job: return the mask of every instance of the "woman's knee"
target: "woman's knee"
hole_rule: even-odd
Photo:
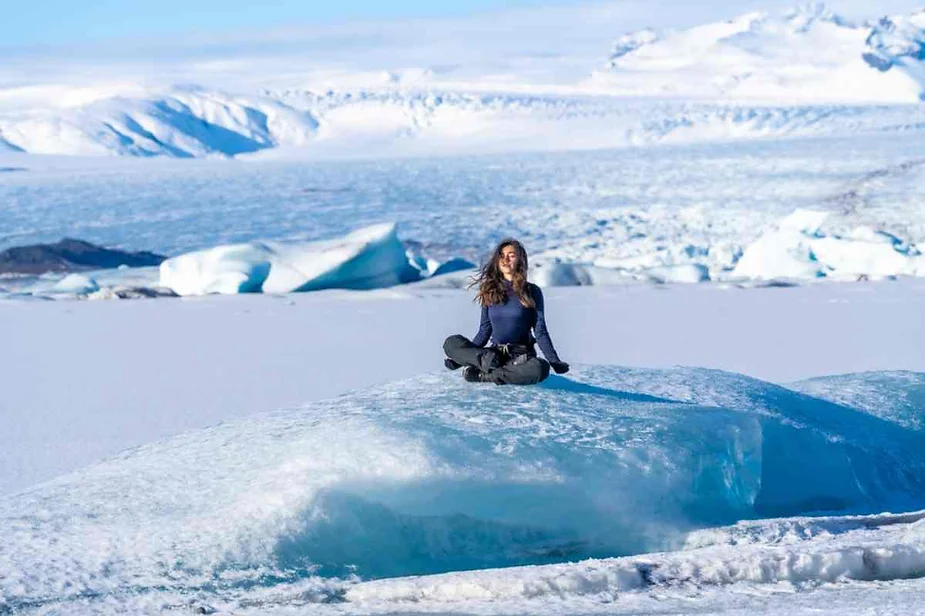
[[[507,382],[511,384],[526,385],[538,384],[543,381],[548,377],[550,370],[548,362],[540,358],[532,357],[512,371],[508,378]]]
[[[443,347],[445,354],[449,355],[450,351],[461,348],[470,343],[468,339],[461,335],[455,334],[457,335],[452,335],[446,338]]]

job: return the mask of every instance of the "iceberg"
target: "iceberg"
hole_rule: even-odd
[[[212,294],[304,292],[332,288],[365,290],[386,287],[418,280],[421,272],[412,266],[398,237],[395,223],[384,223],[357,230],[342,238],[308,243],[256,242],[221,246],[168,258],[160,266],[160,286],[168,288],[182,296]]]
[[[0,501],[0,598],[11,611],[52,601],[59,610],[88,601],[101,608],[165,592],[182,601],[207,587],[215,598],[259,599],[298,582],[322,587],[330,582],[635,555],[682,547],[698,529],[754,518],[815,513],[860,514],[925,508],[925,435],[888,419],[734,373],[692,368],[661,370],[577,365],[569,378],[554,376],[538,387],[512,388],[467,384],[455,373],[426,374],[293,409],[255,415],[142,446]]]
[[[96,280],[88,276],[81,274],[73,273],[68,275],[56,283],[52,288],[52,293],[69,294],[77,295],[93,293],[100,290],[100,288]]]
[[[877,278],[904,275],[916,276],[925,272],[925,264],[917,249],[888,234],[861,227],[844,235],[828,234],[822,230],[822,225],[829,213],[810,210],[797,210],[780,221],[776,229],[769,231],[747,246],[729,277],[735,279],[767,280],[782,279],[802,280],[826,277],[858,279]]]

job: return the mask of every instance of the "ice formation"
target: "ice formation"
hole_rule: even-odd
[[[798,210],[781,221],[777,227],[746,247],[730,276],[734,278],[758,280],[781,279],[804,280],[823,277],[851,279],[925,274],[925,262],[917,248],[909,245],[889,234],[862,227],[852,230],[849,235],[827,234],[820,229],[830,213],[822,211]]]
[[[189,597],[208,587],[211,599],[255,601],[299,587],[304,602],[310,585],[327,601],[326,584],[348,601],[420,599],[510,598],[512,593],[544,596],[545,577],[577,576],[558,591],[575,598],[590,592],[582,581],[594,578],[595,593],[608,596],[683,579],[717,584],[903,576],[925,561],[922,533],[914,530],[901,541],[902,557],[888,554],[890,536],[868,557],[870,534],[787,547],[767,537],[784,528],[778,524],[735,540],[736,528],[706,536],[697,529],[749,518],[822,512],[864,513],[925,507],[925,460],[920,432],[878,416],[739,375],[700,369],[649,370],[586,366],[530,389],[467,384],[454,373],[427,375],[350,394],[297,409],[261,414],[143,446],[0,501],[0,604],[10,609],[47,605],[121,609],[150,597]],[[677,553],[542,569],[387,582],[350,588],[354,574],[365,579],[637,554],[679,548]],[[847,519],[829,523],[831,536],[865,526]],[[734,541],[737,553],[715,548]],[[858,560],[872,558],[879,563],[875,570]]]
[[[226,294],[261,292],[266,293],[304,292],[329,288],[364,289],[386,287],[419,279],[420,273],[409,262],[405,249],[397,237],[395,224],[380,224],[355,231],[340,239],[300,244],[272,242],[253,242],[245,244],[220,246],[167,259],[160,265],[160,285],[181,295]]]

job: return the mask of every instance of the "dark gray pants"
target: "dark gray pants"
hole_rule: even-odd
[[[446,356],[463,366],[474,366],[487,376],[486,380],[499,384],[507,384],[526,385],[540,383],[549,376],[550,367],[547,361],[538,357],[534,354],[520,355],[512,355],[506,354],[493,347],[484,348],[473,345],[471,341],[462,335],[452,335],[445,340],[444,349]]]

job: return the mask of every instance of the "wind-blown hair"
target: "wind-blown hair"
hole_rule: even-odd
[[[535,308],[536,304],[529,290],[527,283],[528,261],[527,253],[523,246],[517,239],[508,238],[501,241],[494,250],[491,257],[481,268],[479,272],[470,285],[470,288],[477,285],[478,289],[475,299],[481,306],[488,306],[502,304],[506,301],[506,291],[504,283],[504,279],[499,267],[499,263],[504,248],[511,246],[517,251],[518,261],[512,279],[513,288],[521,304],[526,307]]]

